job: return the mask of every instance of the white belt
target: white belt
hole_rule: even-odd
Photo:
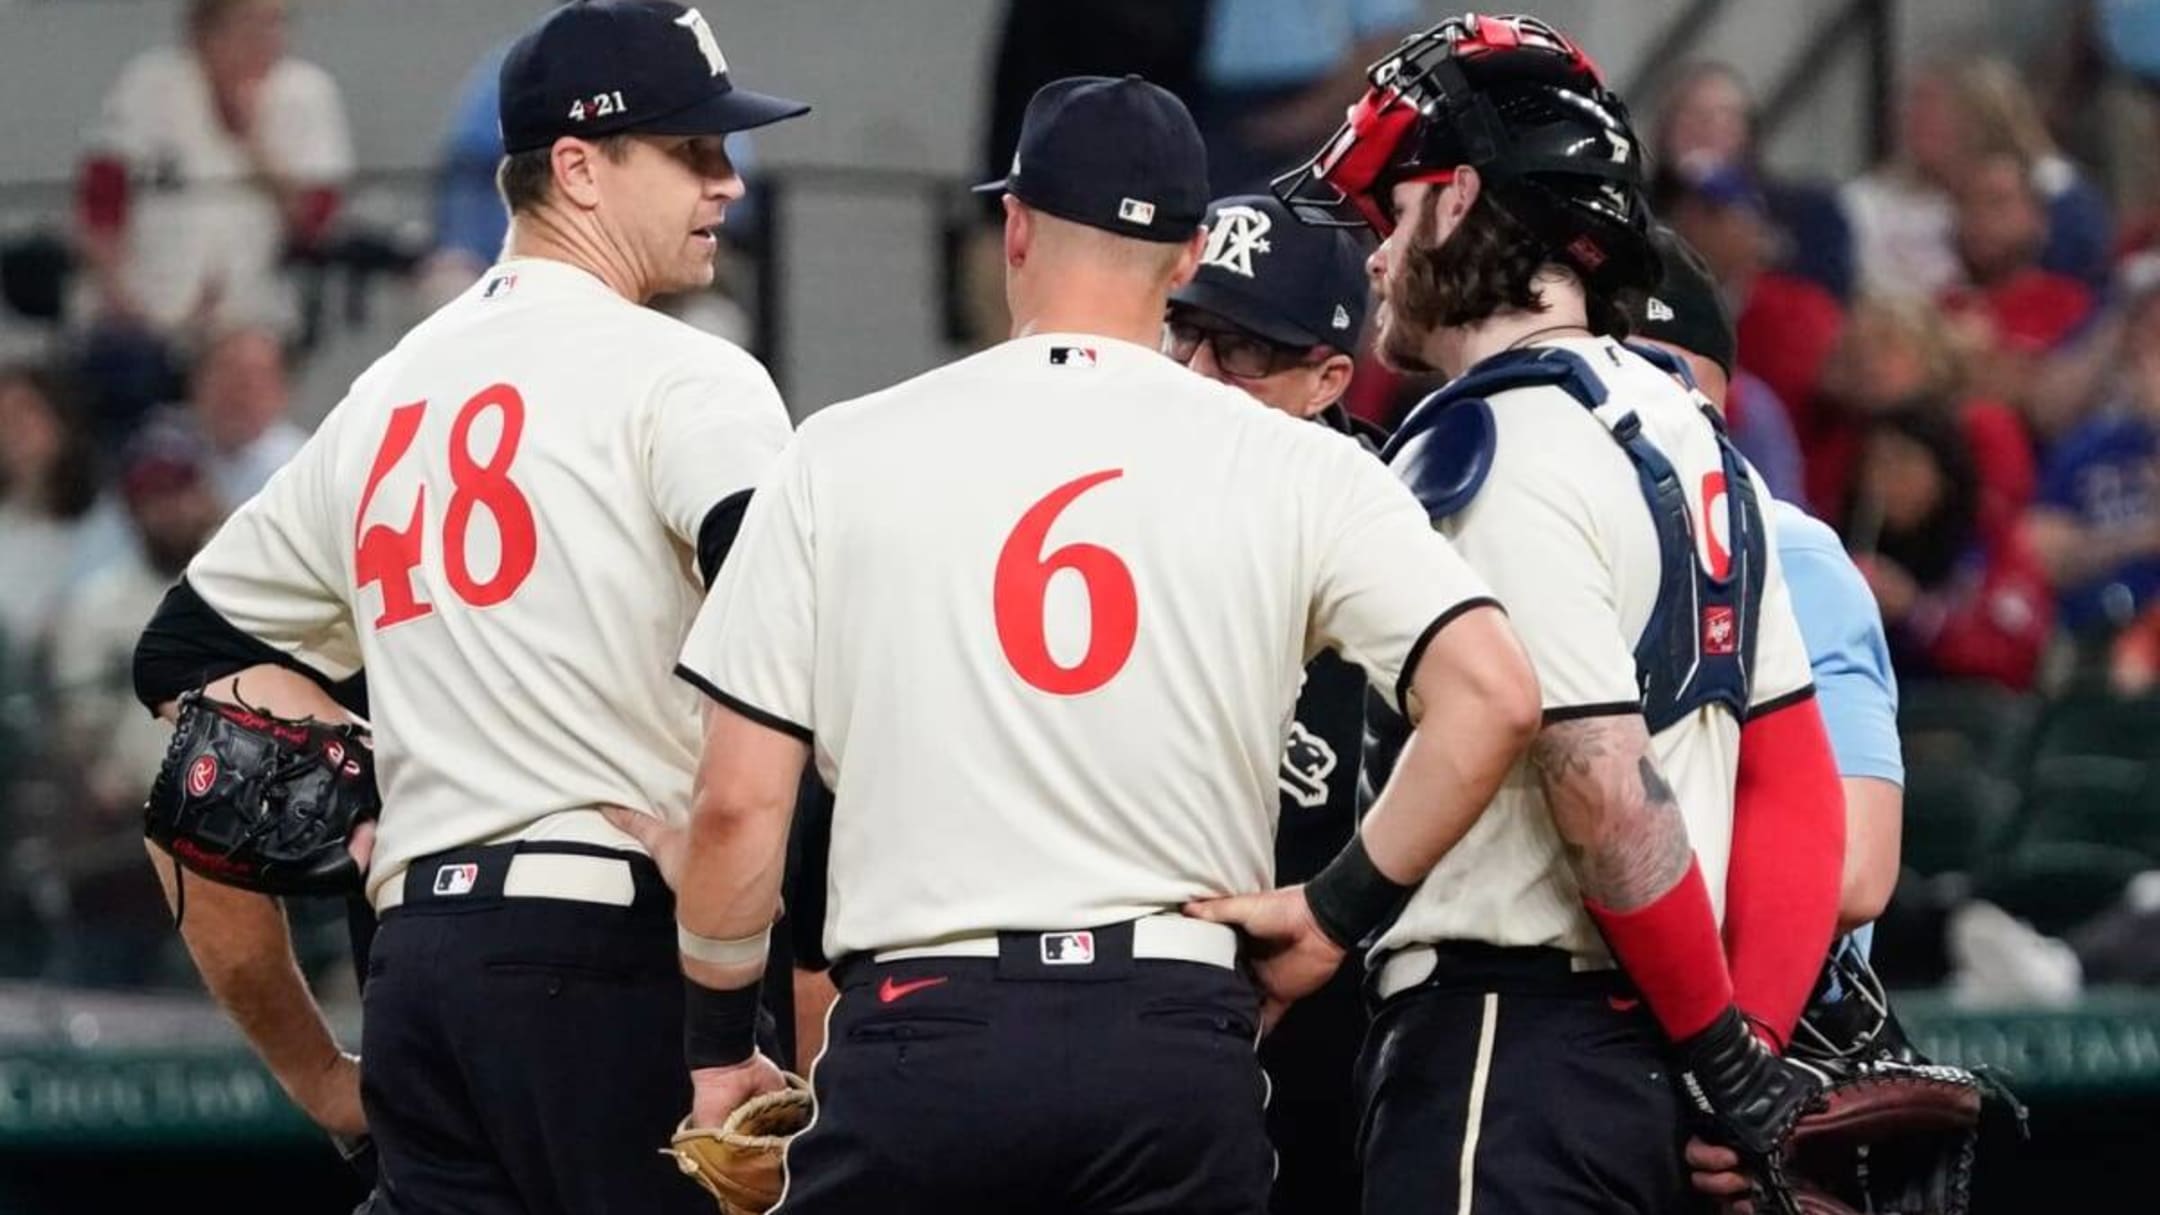
[[[1438,953],[1429,945],[1412,945],[1389,953],[1379,966],[1373,980],[1373,990],[1379,1000],[1385,1000],[1424,982],[1432,976],[1438,967]],[[1614,969],[1609,962],[1575,956],[1571,958],[1571,968],[1576,974]]]
[[[503,897],[546,898],[628,907],[636,901],[636,883],[628,859],[561,853],[519,853],[509,859],[504,878]],[[449,901],[471,891],[472,880],[459,863],[440,864],[430,880],[437,901]],[[400,869],[379,886],[372,903],[378,916],[405,903],[406,869]]]
[[[1133,920],[1132,956],[1137,959],[1187,961],[1234,970],[1238,957],[1238,937],[1231,927],[1172,914],[1160,914]],[[999,935],[989,934],[873,953],[872,961],[879,964],[918,958],[960,957],[993,958],[999,956]],[[1073,932],[1029,930],[1017,936],[1070,937]]]

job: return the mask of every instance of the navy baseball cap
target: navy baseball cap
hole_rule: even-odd
[[[1370,298],[1363,253],[1348,230],[1303,223],[1272,195],[1246,195],[1222,198],[1211,205],[1204,219],[1209,234],[1194,278],[1171,294],[1170,302],[1208,311],[1251,333],[1281,345],[1302,347],[1324,345],[1349,354],[1362,331]]]
[[[1072,77],[1053,81],[1035,92],[1026,109],[1011,172],[1003,179],[975,187],[976,192],[1009,192],[1028,206],[1060,218],[1125,237],[1165,243],[1188,241],[1201,223],[1208,201],[1206,154],[1197,125],[1176,95],[1133,74],[1123,77]]]
[[[1659,283],[1629,308],[1634,335],[1676,347],[1713,362],[1730,375],[1736,361],[1736,329],[1716,279],[1701,255],[1669,227],[1659,224],[1652,228],[1651,241],[1663,261],[1664,271]]]
[[[631,132],[660,135],[723,135],[807,114],[810,105],[734,87],[717,38],[698,10],[665,0],[578,0],[554,10],[512,44],[500,69],[499,119],[506,154],[548,147],[559,137],[593,138]]]

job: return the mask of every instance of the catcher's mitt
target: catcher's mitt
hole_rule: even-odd
[[[806,1081],[790,1072],[786,1077],[788,1087],[752,1098],[736,1109],[719,1128],[690,1128],[687,1118],[663,1151],[674,1158],[679,1168],[712,1194],[724,1215],[762,1215],[779,1200],[785,1181],[783,1157],[787,1141],[810,1124],[814,1104]]]
[[[1927,1061],[1908,1043],[1891,1013],[1878,979],[1854,950],[1839,948],[1825,970],[1825,990],[1833,979],[1841,991],[1834,1001],[1819,993],[1798,1027],[1787,1055],[1824,1073],[1828,1082],[1793,1130],[1784,1152],[1784,1171],[1798,1209],[1808,1215],[1965,1215],[1970,1205],[1970,1187],[1983,1105],[1989,1095],[2001,1094],[2022,1122],[2025,1113],[1992,1076]]]
[[[379,812],[369,734],[359,726],[282,718],[242,705],[225,704],[191,691],[180,698],[176,728],[145,808],[145,834],[189,870],[220,883],[274,895],[338,894],[354,888],[360,875],[346,845],[356,825]]]

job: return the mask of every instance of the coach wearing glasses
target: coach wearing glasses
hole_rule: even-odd
[[[1362,254],[1346,231],[1301,224],[1270,196],[1239,196],[1214,202],[1206,217],[1208,237],[1195,278],[1171,295],[1166,326],[1166,353],[1195,372],[1239,388],[1269,407],[1343,432],[1376,449],[1378,434],[1365,435],[1339,403],[1349,383],[1369,298]],[[1359,990],[1363,970],[1355,951],[1328,986],[1295,1005],[1261,1045],[1261,1060],[1273,1083],[1267,1118],[1280,1162],[1271,1206],[1275,1215],[1356,1209],[1358,1173],[1353,1152],[1357,1112],[1349,1082],[1366,1023]],[[1364,681],[1359,669],[1327,650],[1309,664],[1279,771],[1280,817],[1276,845],[1277,885],[1309,880],[1343,848],[1355,827]]]

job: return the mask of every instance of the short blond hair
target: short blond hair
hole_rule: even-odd
[[[1955,64],[1946,75],[1954,97],[1967,122],[1974,146],[1966,149],[1969,154],[2009,152],[2030,165],[2055,153],[2055,147],[2033,94],[2020,74],[2010,63],[1995,57],[1981,57]]]
[[[528,214],[547,204],[554,196],[552,157],[553,143],[544,146],[506,155],[498,164],[496,174],[496,190],[510,215]],[[620,164],[629,156],[633,133],[619,133],[597,137],[592,141],[609,161]]]
[[[1052,215],[1039,209],[1028,208],[1036,224],[1036,247],[1055,257],[1068,257],[1095,266],[1128,274],[1153,282],[1167,282],[1178,268],[1184,248],[1183,244],[1144,240],[1119,235]]]
[[[1926,393],[1947,398],[1960,390],[1963,377],[1961,354],[1935,306],[1924,297],[1899,294],[1866,294],[1854,303],[1830,369],[1833,380],[1852,372],[1849,345],[1862,338],[1892,342],[1915,351],[1923,367]]]

